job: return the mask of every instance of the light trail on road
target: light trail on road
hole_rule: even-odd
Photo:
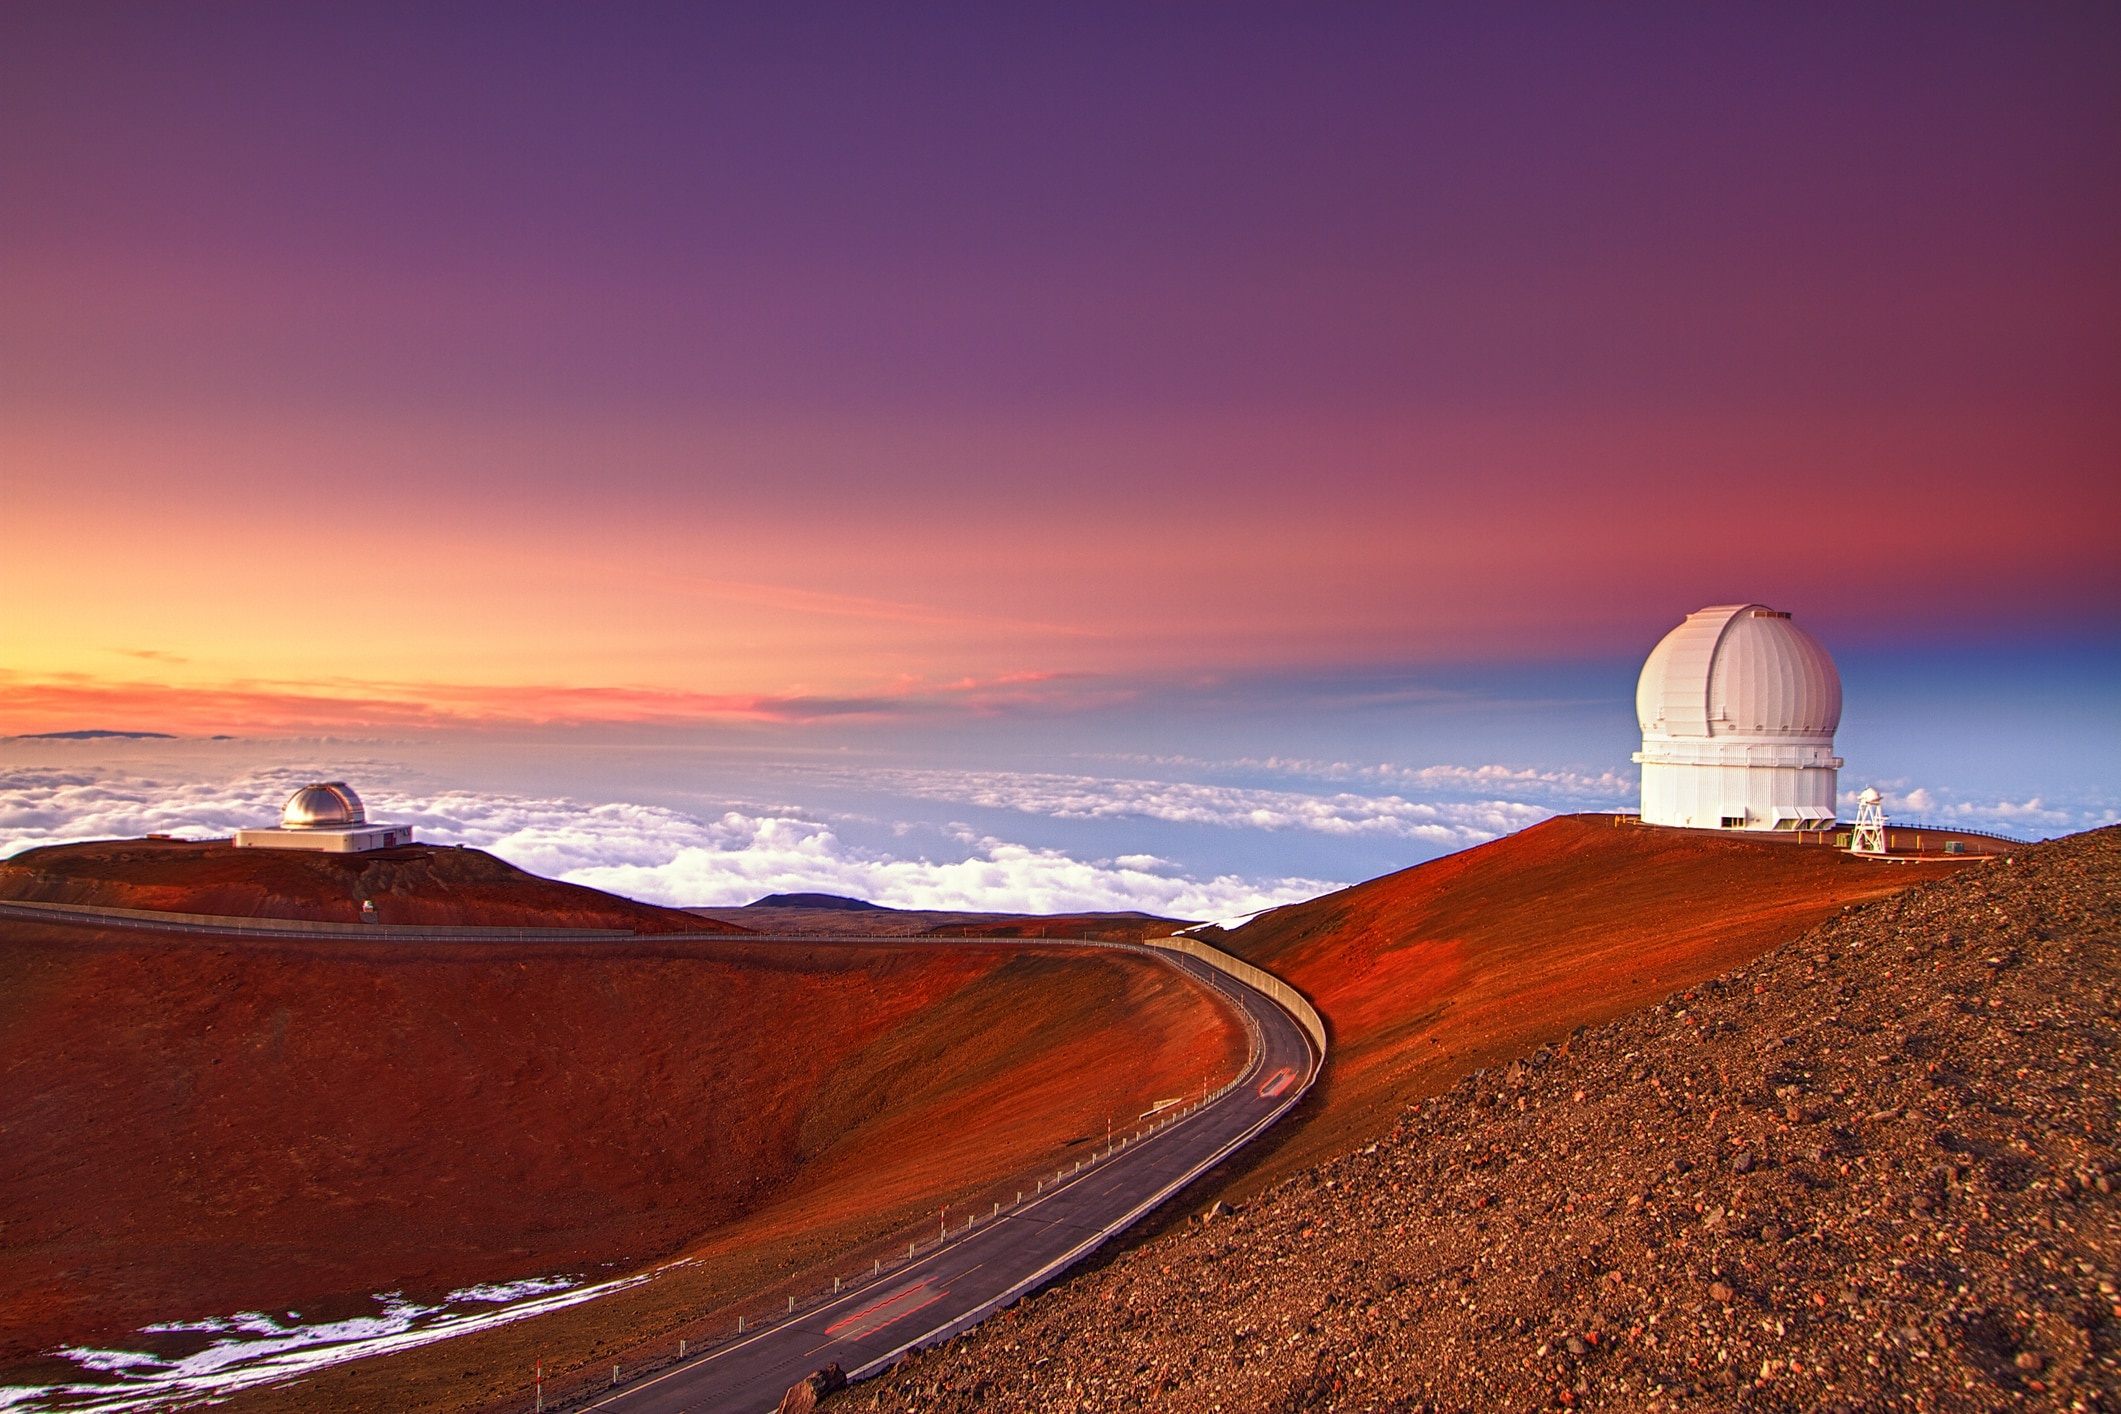
[[[1295,1018],[1263,994],[1189,956],[1128,946],[1165,962],[1231,1001],[1246,1019],[1253,1045],[1244,1070],[1221,1094],[1183,1116],[1149,1129],[1032,1198],[975,1224],[892,1271],[586,1406],[615,1414],[761,1414],[774,1408],[789,1387],[820,1368],[836,1363],[854,1380],[880,1372],[910,1350],[946,1340],[1064,1273],[1255,1137],[1302,1098],[1320,1060]],[[1046,946],[1098,946],[1050,939]]]
[[[1245,1067],[1223,1090],[1191,1108],[1153,1121],[1002,1211],[941,1235],[929,1249],[785,1317],[739,1332],[735,1338],[586,1405],[618,1414],[716,1414],[771,1410],[793,1383],[833,1363],[855,1380],[880,1372],[909,1350],[950,1338],[1061,1275],[1241,1148],[1301,1100],[1324,1059],[1296,1017],[1259,988],[1287,992],[1291,1005],[1309,1011],[1308,1003],[1270,975],[1193,943],[1193,953],[1144,943],[977,937],[949,940],[961,945],[1127,952],[1177,969],[1196,984],[1228,1000],[1244,1021],[1250,1045]],[[286,923],[55,905],[0,904],[0,916],[82,927],[124,926],[280,942],[375,938],[385,930],[375,925],[337,928]],[[569,930],[422,927],[418,941],[574,941]],[[374,1352],[366,1341],[306,1352],[307,1365],[317,1369]],[[837,936],[801,941],[936,946],[933,938]],[[549,1300],[569,1303],[650,1278],[642,1274]],[[462,1325],[464,1331],[531,1315],[539,1302]],[[752,943],[790,941],[753,933],[666,936]],[[288,1373],[263,1362],[241,1384],[274,1382]],[[137,1390],[104,1386],[66,1393],[136,1397]],[[441,1330],[395,1336],[396,1341],[423,1344],[445,1336]],[[1324,1044],[1315,1011],[1309,1023]],[[1241,970],[1257,988],[1224,969]],[[1210,951],[1216,966],[1194,954]]]

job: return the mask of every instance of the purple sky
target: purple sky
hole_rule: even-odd
[[[2121,575],[2121,20],[2110,6],[1785,6],[525,7],[13,4],[0,13],[0,454],[19,521],[95,533],[27,536],[0,583],[22,612],[3,645],[37,722],[165,694],[171,720],[288,719],[316,696],[530,713],[560,691],[625,717],[637,692],[674,693],[681,713],[819,694],[915,694],[1081,677],[1330,671],[1632,653],[1701,603],[1759,598],[1848,644],[2112,643]],[[314,535],[431,614],[384,631],[226,593]]]
[[[233,742],[8,742],[0,752],[0,851],[87,831],[220,830],[268,809],[287,778],[350,776],[433,827],[510,849],[530,865],[684,902],[804,885],[1016,906],[1233,907],[1379,872],[1560,810],[1626,804],[1640,656],[1693,608],[1750,599],[1792,611],[1836,654],[1848,686],[1844,787],[1881,784],[1901,815],[2048,833],[2113,819],[2121,783],[2121,11],[2110,5],[1151,6],[103,5],[15,0],[0,24],[0,732],[149,728]]]

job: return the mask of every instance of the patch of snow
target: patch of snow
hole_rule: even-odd
[[[463,1302],[504,1303],[566,1289],[576,1284],[571,1279],[558,1277],[525,1280],[509,1283],[488,1283],[452,1291],[446,1299],[451,1304]]]
[[[574,1278],[554,1277],[477,1285],[454,1291],[439,1305],[418,1304],[397,1291],[377,1294],[378,1312],[343,1320],[303,1324],[295,1312],[284,1322],[254,1310],[227,1317],[165,1322],[144,1328],[142,1334],[207,1334],[221,1337],[193,1355],[164,1357],[145,1352],[74,1347],[51,1352],[90,1373],[115,1378],[30,1386],[0,1386],[0,1414],[125,1414],[198,1401],[217,1401],[241,1390],[282,1382],[351,1360],[411,1349],[590,1301],[653,1280],[660,1270],[587,1285]]]

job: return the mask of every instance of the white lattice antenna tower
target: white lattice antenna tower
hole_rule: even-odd
[[[1885,825],[1886,817],[1882,807],[1882,798],[1875,788],[1866,788],[1859,797],[1859,809],[1851,840],[1850,851],[1857,854],[1882,855],[1887,853]]]

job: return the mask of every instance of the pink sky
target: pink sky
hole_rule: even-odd
[[[20,7],[0,19],[0,479],[0,730],[800,715],[1097,694],[1150,678],[1637,653],[1691,607],[1742,598],[1793,609],[1843,642],[2110,641],[2121,614],[2121,27],[2109,12],[1977,7],[1865,12],[1302,9],[867,14],[723,22],[658,13]]]

